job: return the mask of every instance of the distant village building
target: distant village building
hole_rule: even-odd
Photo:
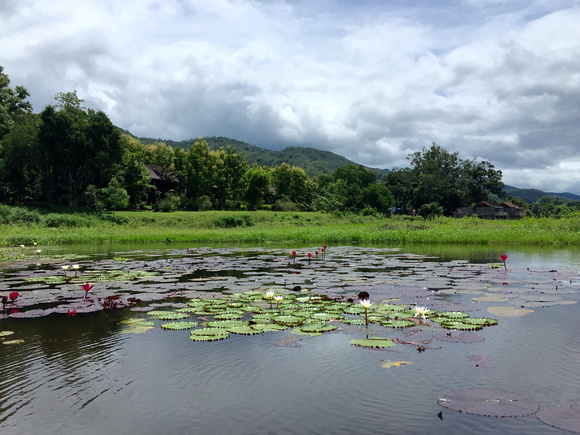
[[[476,207],[459,207],[453,214],[454,217],[458,218],[475,215],[476,216],[483,219],[518,219],[525,216],[525,212],[522,207],[517,206],[509,202],[503,202],[499,206],[487,201],[481,201],[474,206]]]
[[[148,203],[155,203],[159,197],[164,197],[168,192],[177,188],[178,184],[177,180],[171,175],[167,169],[160,165],[145,165],[149,176],[151,185],[155,187],[148,192]]]

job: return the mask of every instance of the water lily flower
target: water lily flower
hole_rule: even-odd
[[[93,288],[93,285],[89,285],[88,281],[86,284],[82,285],[81,284],[81,288],[85,291],[85,297],[86,297],[88,292]]]
[[[24,249],[25,247],[25,245],[21,244],[20,247]]]
[[[12,291],[11,293],[10,291],[9,297],[11,301],[15,301],[18,298],[19,294],[17,291]]]
[[[360,304],[364,307],[365,311],[365,323],[368,328],[368,308],[374,304],[370,302],[370,299],[364,299],[360,301]]]
[[[360,301],[360,304],[366,309],[367,309],[375,303],[371,303],[369,299],[364,299]]]
[[[293,264],[294,263],[295,265],[296,257],[296,251],[292,251]]]
[[[69,266],[68,265],[65,265],[61,266],[61,267],[64,272],[65,276],[66,278],[67,276],[67,271],[69,268]]]
[[[505,254],[502,254],[500,258],[503,262],[504,263],[504,267],[507,271],[506,261],[508,258],[509,257]]]
[[[75,316],[77,313],[77,311],[73,309],[74,310],[69,310],[71,309],[67,310],[67,316],[70,317]]]
[[[309,263],[310,263],[312,256],[313,255],[309,252],[307,255],[308,257]]]
[[[417,316],[419,316],[423,318],[424,320],[426,317],[426,315],[429,310],[429,308],[421,306],[418,306],[414,307],[416,317]]]
[[[276,295],[275,297],[274,295],[274,300],[275,300],[277,304],[277,308],[279,308],[279,305],[282,300],[283,300],[283,296],[281,295]]]
[[[74,264],[73,266],[72,264],[72,267],[75,271],[75,277],[79,276],[78,275],[78,271],[80,267],[78,264]]]

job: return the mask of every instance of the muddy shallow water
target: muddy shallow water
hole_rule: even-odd
[[[564,433],[542,422],[535,413],[521,417],[494,418],[450,410],[437,402],[447,392],[477,387],[516,393],[537,404],[540,410],[580,404],[580,338],[578,324],[580,285],[578,257],[572,250],[509,250],[506,270],[498,257],[503,253],[490,248],[465,251],[424,246],[399,249],[371,247],[332,247],[316,257],[314,248],[299,248],[294,262],[288,249],[242,248],[193,248],[181,247],[98,251],[93,248],[56,250],[44,258],[26,258],[1,272],[0,295],[16,290],[21,294],[0,318],[1,330],[15,332],[5,339],[25,340],[22,344],[0,346],[0,433],[114,433],[128,434],[235,433],[334,433]],[[328,295],[345,301],[366,290],[376,305],[385,300],[408,307],[419,305],[442,311],[462,311],[473,317],[497,318],[499,324],[471,332],[479,338],[471,343],[456,339],[461,332],[447,329],[427,319],[407,328],[392,328],[373,323],[368,326],[334,321],[338,329],[313,337],[295,335],[291,329],[250,335],[233,334],[221,341],[193,342],[189,330],[162,330],[163,321],[146,314],[152,306],[172,309],[185,306],[193,298],[214,299],[242,292],[275,290],[278,294],[292,294],[298,285],[304,294]],[[351,345],[349,340],[371,336],[395,339],[395,346],[384,349],[369,349]],[[89,277],[148,271],[145,275],[122,275],[128,281],[98,280],[86,298],[79,284]],[[80,264],[80,276],[62,281],[62,264]],[[143,318],[153,326],[138,334],[124,321]],[[102,312],[103,299],[114,294],[122,302],[116,310]],[[200,327],[212,318],[193,314]],[[70,318],[66,313],[73,309],[78,313]],[[306,253],[314,253],[309,263]]]

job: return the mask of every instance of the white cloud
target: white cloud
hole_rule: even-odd
[[[55,93],[77,90],[88,106],[105,110],[116,124],[142,136],[179,139],[213,135],[227,136],[274,149],[294,144],[334,151],[364,165],[388,168],[407,165],[406,155],[434,142],[464,158],[483,158],[503,171],[505,183],[523,187],[574,189],[580,193],[580,180],[565,162],[579,161],[580,77],[580,10],[573,1],[535,2],[428,2],[400,3],[365,1],[340,2],[185,0],[104,2],[95,0],[46,0],[42,2],[25,0],[0,4],[0,49],[3,64],[13,83],[26,86],[36,111],[51,103]]]

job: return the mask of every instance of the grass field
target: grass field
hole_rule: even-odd
[[[0,246],[29,246],[35,243],[46,245],[124,243],[165,243],[169,242],[266,244],[271,243],[321,244],[394,243],[468,244],[487,245],[491,244],[512,245],[580,245],[580,218],[546,219],[526,218],[519,220],[491,221],[474,218],[438,218],[433,220],[413,219],[400,217],[388,218],[365,217],[357,215],[339,215],[320,213],[278,212],[265,211],[247,212],[224,212],[220,211],[159,213],[146,211],[142,212],[117,212],[113,219],[102,219],[89,215],[54,215],[33,223],[5,223],[0,225]]]

